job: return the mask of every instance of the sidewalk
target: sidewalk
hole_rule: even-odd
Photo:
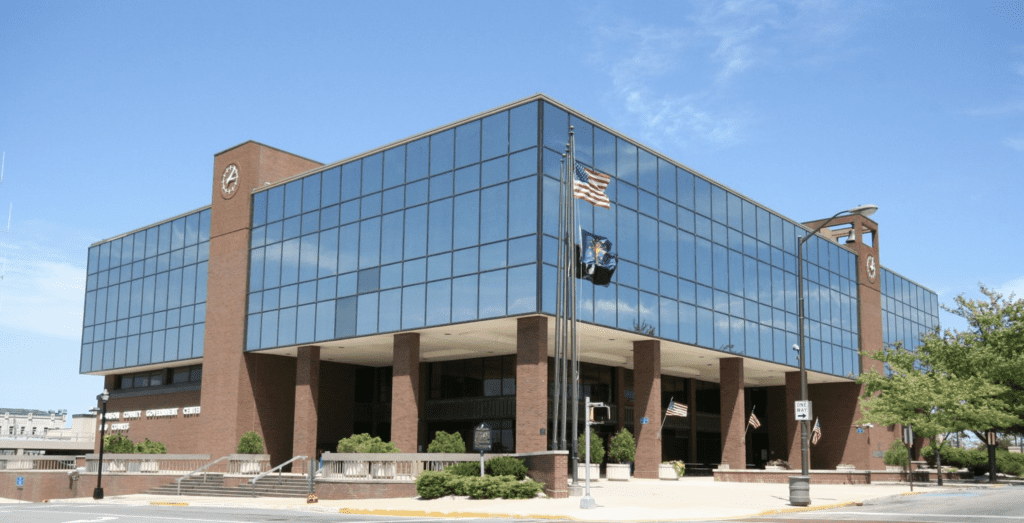
[[[581,498],[514,500],[477,500],[449,497],[432,500],[412,498],[352,500],[323,500],[315,504],[307,504],[304,499],[286,498],[228,498],[137,495],[109,497],[101,501],[84,498],[52,501],[54,503],[88,503],[137,505],[185,503],[194,506],[305,510],[317,512],[449,518],[458,517],[485,517],[542,518],[594,521],[700,520],[749,517],[773,511],[786,512],[829,508],[839,505],[910,493],[909,485],[810,485],[812,506],[804,508],[790,506],[788,484],[768,484],[715,482],[709,477],[692,477],[677,481],[643,480],[633,479],[627,482],[611,482],[604,480],[591,485],[591,494],[599,508],[586,510],[579,508]],[[914,492],[936,492],[939,487],[915,485]],[[954,490],[966,486],[958,483],[942,489]]]

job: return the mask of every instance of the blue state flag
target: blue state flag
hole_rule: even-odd
[[[617,256],[610,252],[612,244],[608,238],[592,234],[587,231],[581,229],[582,241],[582,251],[580,256],[581,276],[597,285],[608,286],[617,264]]]

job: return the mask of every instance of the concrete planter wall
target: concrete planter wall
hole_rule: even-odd
[[[593,482],[600,480],[600,464],[590,464],[590,481]],[[580,481],[584,481],[586,477],[586,464],[580,463],[577,467],[577,476]]]
[[[659,479],[668,480],[678,480],[679,476],[676,472],[674,466],[671,464],[660,464],[658,469],[659,475]]]
[[[630,478],[630,463],[622,464],[611,464],[611,463],[606,466],[606,476],[609,481],[628,481]]]

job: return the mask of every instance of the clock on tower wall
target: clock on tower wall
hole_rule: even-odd
[[[237,191],[239,184],[239,170],[236,164],[232,163],[226,167],[221,176],[221,196],[225,199],[230,199]]]

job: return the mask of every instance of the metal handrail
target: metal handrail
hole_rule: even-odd
[[[256,483],[261,479],[277,470],[280,478],[282,472],[281,470],[284,466],[288,465],[297,460],[304,459],[302,460],[308,459],[307,456],[295,456],[289,460],[255,477],[249,481],[252,486],[252,497],[256,497],[255,494]]]
[[[193,471],[188,473],[177,479],[177,495],[181,496],[180,495],[181,482],[185,479],[200,472],[204,471],[211,466],[219,462],[231,457],[231,455],[227,455],[219,458]]]

